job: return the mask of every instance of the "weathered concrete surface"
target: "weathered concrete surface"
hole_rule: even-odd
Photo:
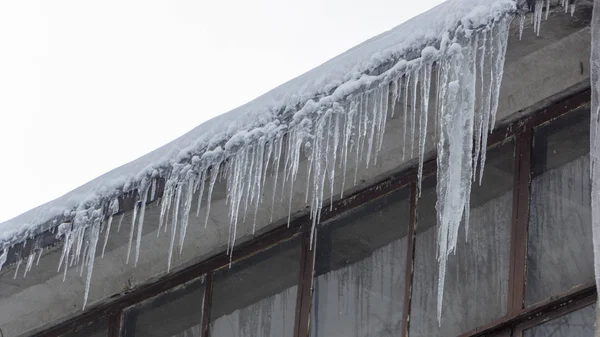
[[[585,26],[584,13],[573,18],[563,14],[553,14],[551,20],[543,23],[541,37],[535,37],[530,28],[525,30],[523,41],[518,40],[518,30],[513,29],[510,40],[498,115],[498,124],[512,120],[540,105],[555,100],[573,90],[587,86],[589,75],[590,30]],[[15,268],[4,269],[0,275],[0,328],[5,337],[27,335],[34,331],[50,326],[80,313],[83,300],[84,278],[79,276],[79,268],[70,268],[64,283],[61,274],[56,272],[60,255],[60,246],[44,253],[39,264],[23,279],[24,265],[14,281]],[[116,231],[119,219],[115,219],[105,258],[96,259],[88,307],[104,302],[112,296],[167,274],[168,234],[162,233],[157,239],[157,229],[159,206],[154,204],[148,206],[139,263],[136,268],[125,263],[131,214],[125,214],[120,232]],[[192,214],[182,254],[174,253],[173,270],[180,269],[203,260],[224,250],[227,244],[229,222],[227,215],[224,185],[216,186],[208,227],[204,228],[203,215],[198,219]],[[346,187],[349,191],[361,189],[393,173],[414,165],[416,159],[402,160],[402,149],[401,120],[397,114],[388,122],[384,144],[376,165],[359,169],[357,186],[352,186],[355,165],[351,162]],[[257,217],[257,235],[285,222],[287,215],[287,203],[276,203],[273,210],[270,206],[272,181],[268,178],[263,205]],[[292,207],[296,215],[304,214],[307,206],[304,202],[306,172],[301,170],[293,192],[295,197]],[[252,238],[252,221],[238,227],[238,243]],[[433,134],[430,126],[427,148],[432,155],[433,143]],[[276,222],[270,224],[271,212]]]

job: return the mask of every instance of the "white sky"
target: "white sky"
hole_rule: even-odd
[[[8,0],[0,2],[0,180],[0,222],[60,196],[104,173],[138,157],[176,138],[209,118],[228,111],[303,73],[371,37],[383,32],[438,4],[441,0],[219,0],[95,0]]]

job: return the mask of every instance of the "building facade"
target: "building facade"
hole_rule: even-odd
[[[590,109],[589,59],[591,6],[580,5],[570,17],[559,7],[552,10],[539,36],[528,26],[521,32],[518,18],[511,25],[496,126],[488,138],[487,160],[481,182],[473,184],[468,224],[461,225],[456,252],[448,257],[441,307],[438,301],[439,270],[437,245],[436,160],[431,140],[427,146],[422,180],[418,180],[417,157],[400,155],[402,119],[391,111],[376,165],[356,169],[356,182],[341,188],[344,196],[331,198],[320,212],[320,222],[313,237],[312,220],[302,197],[307,173],[302,171],[290,193],[299,196],[289,206],[275,203],[275,210],[259,209],[254,223],[249,220],[239,228],[237,245],[231,249],[226,221],[226,186],[217,182],[208,226],[204,227],[204,219],[191,220],[185,244],[174,255],[168,272],[164,263],[170,241],[158,223],[165,182],[158,180],[156,193],[147,200],[143,247],[135,269],[125,258],[129,236],[111,236],[97,257],[89,305],[81,311],[82,281],[56,272],[57,261],[61,259],[60,242],[46,246],[39,265],[22,278],[25,266],[16,258],[0,272],[0,328],[3,336],[100,336],[117,337],[292,336],[296,337],[373,336],[431,337],[436,336],[594,336],[596,289],[594,277],[589,169]],[[132,232],[136,202],[133,194],[122,198],[112,231]],[[266,200],[279,198],[278,192],[264,190]],[[65,270],[65,274],[80,274],[80,268]],[[437,138],[433,125],[427,138]]]

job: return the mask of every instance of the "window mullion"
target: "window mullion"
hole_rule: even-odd
[[[531,170],[532,129],[528,129],[523,132],[516,135],[515,163],[513,197],[510,262],[508,304],[508,315],[513,316],[522,311],[523,307],[526,279],[527,242],[528,234],[530,192]]]
[[[302,240],[301,265],[299,276],[298,291],[298,298],[296,304],[296,315],[294,335],[296,337],[305,337],[309,336],[310,328],[310,314],[312,305],[313,275],[315,261],[316,241],[316,234],[314,237],[312,248],[310,245],[310,230],[306,230],[303,234]]]
[[[123,312],[121,308],[119,308],[116,312],[112,313],[109,317],[109,321],[108,322],[109,326],[108,333],[108,337],[120,337],[122,334],[121,328],[122,326]]]
[[[212,301],[213,276],[212,272],[207,272],[205,280],[205,288],[203,308],[203,315],[202,322],[201,337],[207,337],[209,328],[210,320],[210,312]]]
[[[407,261],[405,275],[405,290],[404,301],[401,336],[406,337],[408,336],[410,317],[410,312],[412,289],[412,285],[414,266],[414,250],[416,221],[418,196],[417,195],[417,185],[415,181],[413,181],[410,186],[410,223],[408,227],[407,242]]]

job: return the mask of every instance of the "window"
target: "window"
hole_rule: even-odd
[[[412,300],[410,316],[410,337],[457,336],[500,318],[506,314],[508,293],[513,174],[514,168],[514,142],[511,141],[502,146],[489,151],[482,185],[473,184],[471,198],[470,221],[467,234],[465,224],[461,226],[455,255],[450,256],[447,263],[441,327],[438,323],[437,315],[438,273],[437,246],[436,201],[435,176],[424,181],[422,195],[418,203]]]
[[[573,287],[592,284],[594,279],[590,200],[589,141],[589,109],[582,109],[536,130],[533,145],[531,195],[527,267],[527,282],[525,304],[529,305],[569,291]]]
[[[168,292],[144,302],[137,306],[133,307],[126,311],[125,318],[124,337],[201,337],[200,332],[202,327],[202,323],[204,296],[204,277],[174,289]]]
[[[523,336],[526,337],[546,337],[550,336],[571,337],[595,337],[595,315],[594,304],[581,309],[577,310],[555,319],[524,331]]]
[[[300,269],[300,240],[296,238],[233,264],[230,268],[225,267],[215,273],[212,300],[209,336],[214,337],[284,337],[293,336],[295,318],[297,291],[297,285]]]
[[[397,192],[365,205],[338,220],[325,224],[318,230],[315,267],[315,273],[311,327],[311,337],[335,337],[398,336],[401,329],[404,301],[408,226],[410,221],[409,214],[409,197],[408,188]]]

